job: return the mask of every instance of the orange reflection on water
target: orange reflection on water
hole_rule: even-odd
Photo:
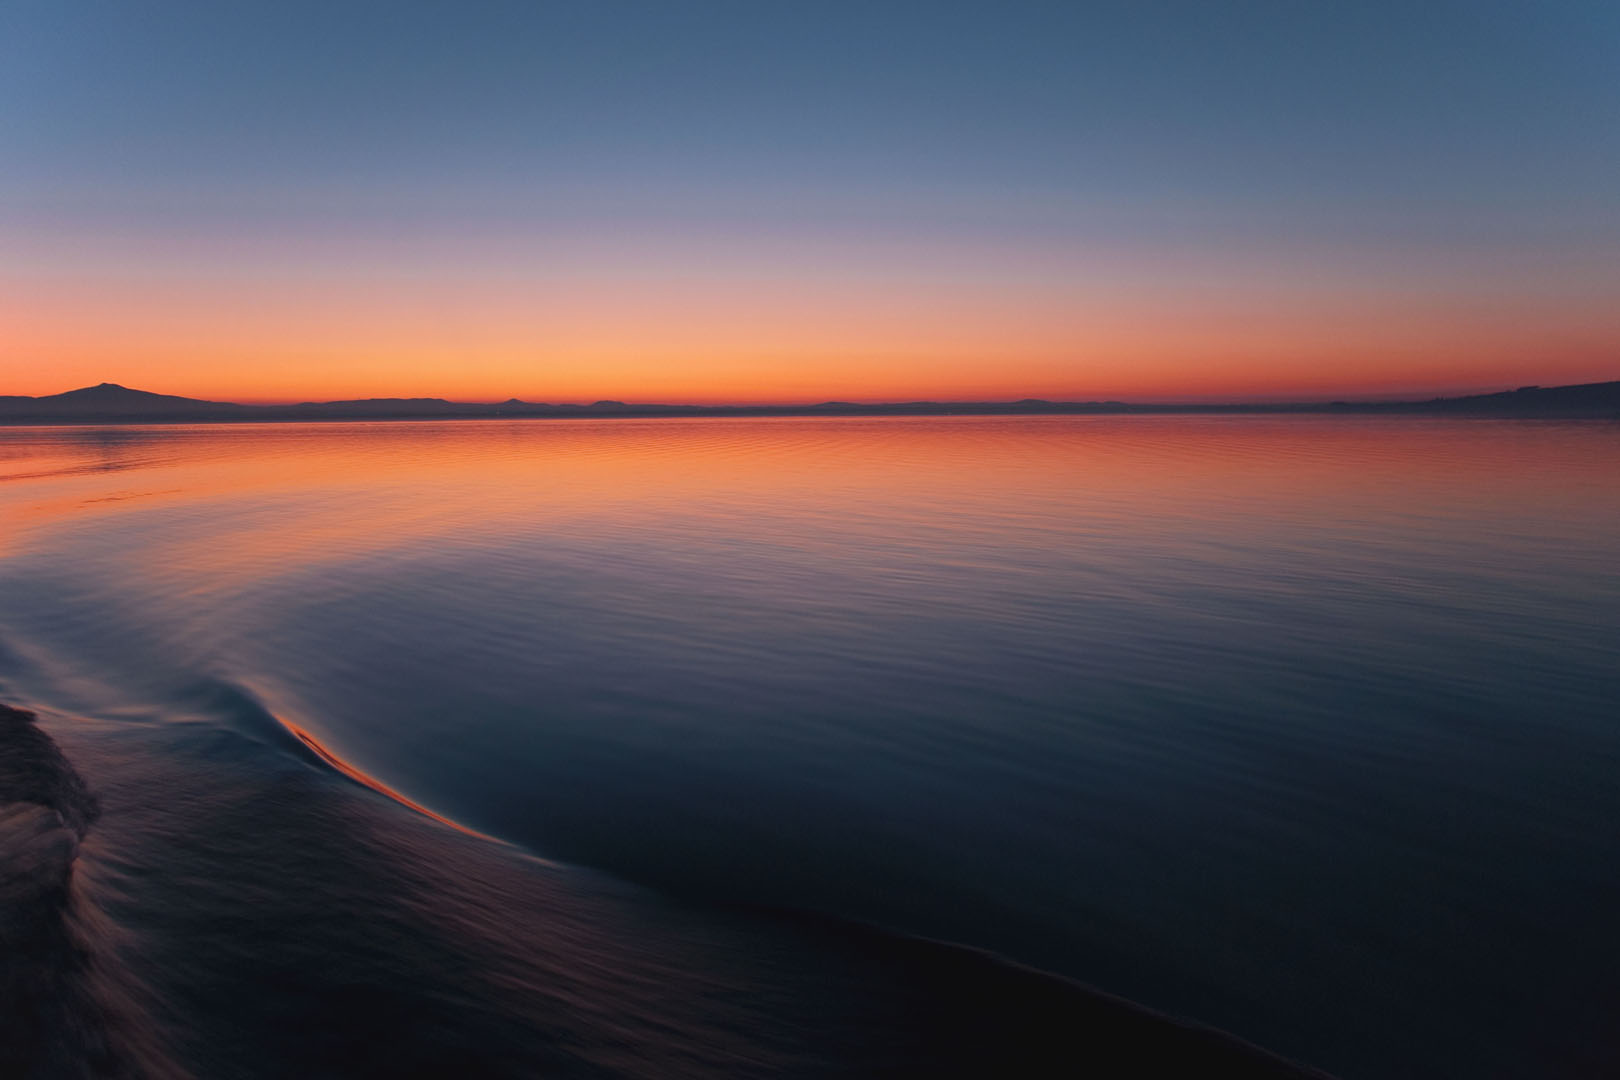
[[[428,808],[410,799],[394,789],[354,767],[332,752],[310,733],[301,727],[278,717],[278,722],[322,761],[346,777],[418,813],[467,835],[499,843],[498,839],[463,825]]]
[[[1510,506],[1528,520],[1579,497],[1610,505],[1611,462],[1592,454],[1594,425],[1382,418],[1142,417],[709,419],[237,425],[0,430],[0,551],[48,543],[54,528],[94,521],[126,530],[156,588],[223,589],[317,564],[394,552],[497,547],[521,536],[525,543],[635,537],[693,548],[738,535],[804,552],[944,528],[983,545],[1040,543],[1037,535],[994,526],[1017,520],[1056,522],[1079,536],[1142,534],[1173,548],[1176,535],[1243,538],[1294,523],[1354,522],[1367,511],[1403,507],[1417,521],[1435,507]]]

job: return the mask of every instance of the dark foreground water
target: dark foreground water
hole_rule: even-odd
[[[0,699],[41,716],[0,715],[0,939],[8,1060],[66,1074],[240,1076],[1019,1074],[1150,1075],[1271,1066],[1243,1047],[1135,1010],[1036,969],[1223,1030],[1344,1077],[1611,1077],[1620,1060],[1620,426],[1602,422],[1056,417],[463,423],[0,429]]]

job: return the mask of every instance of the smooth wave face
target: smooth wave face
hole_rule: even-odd
[[[24,870],[38,887],[0,892],[0,928],[8,945],[0,1065],[7,1077],[374,1077],[995,1075],[1174,1074],[1209,1068],[1257,1078],[1303,1078],[1306,1072],[1234,1040],[990,957],[848,927],[730,911],[722,917],[684,908],[587,873],[547,865],[502,844],[474,843],[429,817],[400,813],[329,771],[307,769],[295,757],[267,760],[256,741],[225,730],[186,734],[70,725],[63,731],[75,759],[88,763],[108,802],[77,861],[72,843],[41,847],[74,814],[68,799],[29,806],[27,786],[85,792],[76,770],[22,712],[0,713],[0,759],[8,763],[0,819],[0,868],[9,884]],[[24,806],[49,821],[24,842],[10,824]]]
[[[379,1075],[404,1068],[724,1075],[1032,1066],[1079,1030],[1065,1061],[1129,1076],[1144,1047],[1194,1053],[1157,1017],[1139,1038],[1094,995],[984,958],[847,928],[846,920],[985,950],[1226,1030],[1347,1077],[1606,1075],[1616,1067],[1620,874],[1609,852],[1620,776],[1620,428],[1602,423],[1296,418],[1053,418],[284,425],[0,430],[0,697],[32,704],[107,806],[77,859],[86,908],[103,914],[161,1054],[200,1075]]]

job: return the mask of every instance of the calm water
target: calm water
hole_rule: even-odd
[[[211,1075],[357,1074],[350,1043],[285,1048],[275,1033],[316,1006],[474,1030],[488,1070],[562,1061],[630,1071],[659,1042],[651,1074],[787,1070],[872,1042],[867,1064],[923,1061],[872,1017],[826,1013],[854,985],[946,997],[989,976],[899,974],[895,939],[812,929],[798,911],[978,948],[1216,1027],[1344,1077],[1611,1076],[1620,1064],[1620,483],[1620,425],[1407,419],[966,417],[0,429],[0,699],[32,708],[107,805],[79,860],[147,1017],[176,1059]],[[294,945],[330,958],[331,979],[273,959]],[[583,948],[553,963],[551,982],[501,964]],[[591,1050],[598,999],[619,1047]],[[759,1022],[763,985],[798,1002]],[[587,967],[597,995],[557,988]]]

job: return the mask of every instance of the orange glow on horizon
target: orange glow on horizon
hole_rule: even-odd
[[[462,401],[588,402],[603,399],[681,404],[792,404],[824,401],[1190,399],[1359,396],[1500,389],[1517,385],[1602,381],[1620,376],[1620,334],[1606,318],[1540,319],[1517,312],[1479,316],[1463,327],[1446,318],[1397,317],[1337,332],[1297,319],[1188,318],[1153,332],[1125,320],[1067,316],[1026,323],[999,314],[975,319],[949,314],[918,322],[849,319],[834,327],[788,318],[774,335],[698,318],[670,321],[643,334],[594,332],[588,325],[559,328],[531,343],[518,331],[491,326],[461,334],[418,317],[317,328],[287,327],[277,335],[226,316],[170,333],[153,317],[108,320],[119,329],[110,335],[91,322],[73,325],[38,306],[0,318],[0,333],[28,363],[7,365],[0,393],[39,396],[109,381],[144,390],[212,400],[269,403],[377,397],[438,397]]]
[[[417,252],[398,267],[325,263],[317,250],[273,267],[216,252],[201,261],[140,264],[135,253],[52,266],[37,241],[38,265],[0,266],[0,394],[45,395],[104,382],[190,397],[260,404],[375,397],[438,397],[462,401],[588,402],[602,399],[680,404],[793,404],[837,400],[1207,400],[1353,397],[1475,391],[1620,378],[1620,309],[1610,302],[1608,279],[1581,256],[1529,289],[1493,277],[1429,287],[1415,271],[1396,279],[1322,260],[1255,252],[1231,256],[1115,252],[1045,266],[998,250],[943,252],[932,266],[925,251],[852,253],[846,263],[797,265],[782,253],[691,268],[664,254],[660,261],[551,269],[478,263],[463,275],[452,251]]]

